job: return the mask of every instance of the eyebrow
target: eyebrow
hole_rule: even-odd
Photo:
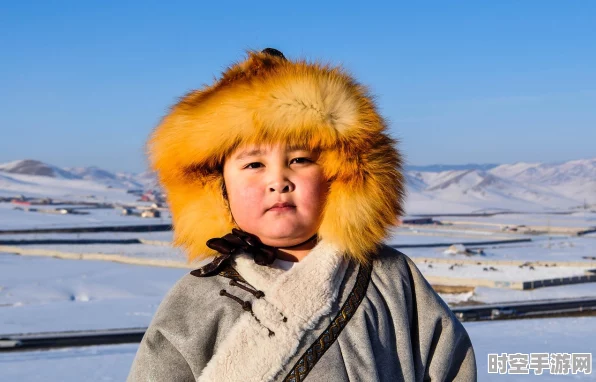
[[[263,152],[259,149],[255,149],[248,151],[244,151],[240,153],[240,154],[236,156],[235,160],[241,160],[251,156],[261,155],[262,153]]]
[[[236,156],[235,160],[241,160],[252,156],[263,155],[264,153],[262,150],[258,149],[255,149],[247,151],[242,151],[241,153]],[[306,148],[307,147],[299,146],[288,146],[287,148],[288,152],[301,151],[307,151],[311,152],[313,151]]]

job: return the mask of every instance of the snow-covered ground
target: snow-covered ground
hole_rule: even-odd
[[[51,382],[77,382],[86,381],[109,382],[120,382],[125,381],[139,344],[123,344],[121,345],[99,346],[75,348],[68,348],[49,351],[38,351],[0,354],[0,381]]]
[[[578,317],[535,319],[486,322],[470,322],[464,324],[471,338],[475,350],[479,381],[523,381],[527,380],[536,381],[583,381],[596,380],[595,360],[596,352],[596,317]],[[553,375],[547,370],[541,375],[534,375],[531,370],[529,375],[493,374],[488,374],[488,356],[492,353],[521,353],[525,354],[534,353],[592,353],[592,373],[588,375],[583,374]]]
[[[0,196],[13,197],[23,194],[28,197],[45,197],[94,202],[103,202],[108,201],[128,203],[135,201],[139,197],[127,193],[125,188],[113,188],[96,181],[80,179],[70,179],[63,177],[56,177],[7,173],[0,171]]]
[[[509,225],[522,225],[547,227],[551,226],[566,227],[588,228],[596,225],[596,213],[585,211],[568,214],[558,214],[556,215],[544,213],[528,214],[505,214],[483,217],[456,217],[458,216],[439,217],[438,219],[446,222],[469,223],[470,225],[487,226],[492,226],[499,227]]]
[[[137,225],[160,224],[172,224],[168,214],[160,218],[142,218],[135,216],[123,216],[118,209],[90,209],[85,211],[90,213],[84,215],[72,214],[52,214],[36,212],[31,212],[15,209],[14,205],[7,203],[0,203],[0,230],[38,229],[81,227],[112,226]]]
[[[412,228],[399,228],[392,231],[386,243],[394,245],[420,244],[443,243],[477,242],[518,239],[530,237],[525,235],[496,234],[492,232],[473,230],[459,230],[434,228],[430,228],[423,226]]]
[[[553,287],[538,288],[533,290],[515,290],[499,288],[480,287],[476,287],[473,293],[468,296],[460,296],[459,301],[455,300],[456,296],[450,295],[445,296],[444,299],[449,303],[451,298],[460,303],[468,301],[475,301],[489,304],[494,303],[520,301],[555,299],[585,297],[596,297],[596,285],[593,283],[584,283],[582,284],[576,284]]]
[[[26,241],[37,240],[116,240],[135,239],[155,241],[171,242],[173,238],[173,231],[162,231],[160,232],[101,232],[65,233],[42,233],[20,234],[10,234],[0,235],[0,241],[5,240],[22,240]]]
[[[557,267],[533,266],[533,269],[526,267],[500,265],[495,267],[482,264],[464,264],[426,263],[427,264],[416,264],[425,277],[438,277],[443,276],[470,279],[480,278],[484,280],[498,281],[517,282],[540,280],[554,278],[560,278],[578,276],[586,274],[586,267]]]
[[[188,270],[122,264],[102,261],[64,260],[54,258],[34,257],[0,254],[0,334],[54,331],[139,327],[147,326],[159,303],[165,294],[179,278],[186,274]]]
[[[485,254],[484,256],[478,255],[469,256],[464,254],[447,254],[444,247],[434,248],[406,248],[401,251],[413,258],[419,257],[430,258],[453,259],[471,259],[480,261],[489,260],[507,260],[530,261],[595,262],[587,258],[596,257],[596,239],[590,236],[582,237],[572,237],[566,236],[549,237],[539,236],[533,237],[531,242],[524,242],[509,244],[502,244],[470,246],[474,248],[482,248]]]
[[[175,260],[183,263],[187,260],[181,249],[168,246],[141,244],[93,244],[85,245],[73,244],[47,245],[31,245],[23,246],[24,249],[39,249],[69,253],[86,254],[96,254],[121,255],[131,257],[146,259]]]

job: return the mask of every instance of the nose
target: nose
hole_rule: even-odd
[[[271,192],[286,193],[294,191],[295,186],[282,171],[277,173],[272,175],[271,180],[268,185],[269,191]]]

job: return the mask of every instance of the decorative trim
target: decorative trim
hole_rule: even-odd
[[[245,279],[235,270],[232,266],[228,265],[223,270],[218,273],[218,275],[223,277],[226,278],[246,283]]]
[[[337,339],[342,331],[353,316],[365,296],[371,277],[372,269],[372,265],[368,266],[360,265],[355,285],[343,306],[333,321],[305,352],[296,363],[292,369],[285,378],[283,382],[298,382],[303,381],[319,360]]]

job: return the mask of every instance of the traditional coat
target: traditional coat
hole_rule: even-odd
[[[215,84],[190,93],[174,106],[153,133],[148,145],[150,162],[167,194],[173,218],[175,242],[186,249],[190,260],[208,258],[216,253],[205,245],[208,239],[225,235],[236,226],[225,198],[222,168],[225,158],[239,146],[256,143],[284,143],[321,152],[317,161],[330,184],[315,247],[305,258],[288,270],[256,264],[249,252],[235,251],[227,267],[212,277],[185,276],[172,289],[159,308],[142,341],[129,376],[129,381],[304,381],[365,381],[476,380],[474,352],[466,331],[406,256],[381,244],[403,211],[404,180],[400,155],[368,91],[340,68],[287,59],[279,52],[268,48],[229,68]]]
[[[162,303],[141,344],[128,380],[133,381],[338,381],[476,381],[476,367],[472,345],[465,330],[446,305],[432,289],[409,258],[384,245],[369,268],[343,258],[332,245],[320,242],[305,259],[287,271],[257,265],[247,255],[238,255],[233,266],[245,281],[253,287],[264,292],[264,297],[258,298],[246,291],[229,285],[231,274],[202,278],[187,275],[178,282]],[[252,312],[246,311],[235,301],[219,294],[223,289],[252,304]]]

